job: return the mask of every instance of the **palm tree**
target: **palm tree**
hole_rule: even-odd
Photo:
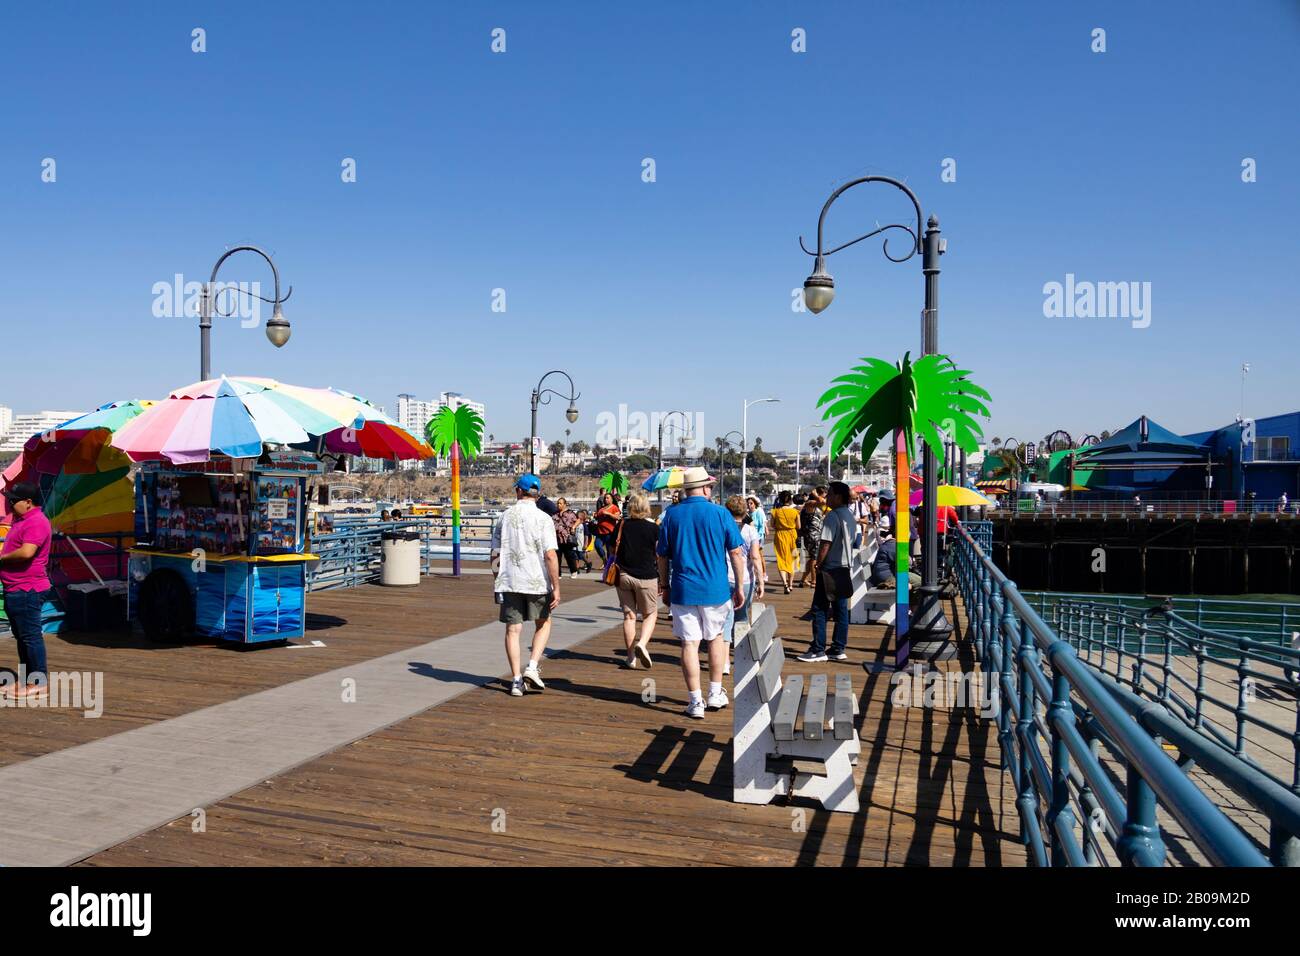
[[[924,355],[913,364],[907,352],[901,361],[893,365],[878,358],[863,358],[864,364],[835,379],[830,389],[818,400],[818,407],[827,406],[822,418],[835,421],[830,430],[832,456],[861,435],[861,457],[864,465],[881,441],[892,432],[895,452],[897,513],[896,542],[896,662],[901,665],[907,658],[908,601],[909,525],[903,516],[910,497],[910,458],[915,456],[918,436],[938,457],[943,455],[945,438],[939,424],[946,425],[950,439],[969,453],[976,451],[983,434],[974,416],[989,417],[989,394],[967,378],[968,372],[957,368],[948,356],[938,354]]]
[[[481,449],[483,419],[469,405],[460,405],[453,409],[443,405],[425,427],[426,438],[439,456],[450,454],[452,466],[452,572],[454,576],[460,576],[460,530],[461,524],[460,501],[460,463],[462,456],[472,459],[478,455]]]
[[[563,442],[558,440],[549,444],[548,449],[551,454],[551,469],[552,473],[557,473],[560,468],[560,459],[565,447]]]
[[[601,477],[598,484],[600,488],[604,491],[619,495],[621,497],[626,494],[628,487],[628,479],[621,471],[615,470],[611,470]]]

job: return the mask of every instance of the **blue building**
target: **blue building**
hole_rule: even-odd
[[[1243,423],[1235,422],[1213,431],[1192,434],[1183,437],[1209,451],[1216,463],[1216,486],[1221,474],[1229,486],[1215,489],[1225,497],[1244,497],[1253,492],[1257,499],[1275,499],[1284,493],[1294,500],[1300,497],[1300,411],[1254,419],[1254,441],[1242,441],[1249,436]]]

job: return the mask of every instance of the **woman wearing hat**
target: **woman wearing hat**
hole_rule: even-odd
[[[0,549],[0,583],[4,590],[4,609],[16,642],[20,665],[18,684],[5,691],[10,696],[31,698],[45,695],[48,686],[46,654],[41,624],[42,606],[51,587],[47,571],[52,533],[50,523],[36,503],[39,498],[39,489],[34,483],[20,482],[6,488],[3,493],[13,514],[12,525]]]

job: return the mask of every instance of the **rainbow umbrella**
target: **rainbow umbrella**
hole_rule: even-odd
[[[682,487],[684,470],[679,466],[672,466],[652,473],[642,484],[643,489],[649,491],[655,491]]]
[[[229,378],[225,376],[172,391],[167,399],[148,408],[112,435],[112,444],[134,460],[166,460],[175,464],[208,461],[215,454],[238,458],[259,457],[267,444],[297,445],[307,443],[340,429],[361,429],[366,425],[355,400],[334,391],[283,384],[267,378]]]
[[[344,397],[354,404],[356,417],[363,424],[354,428],[337,429],[324,436],[324,448],[328,451],[376,458],[404,460],[429,458],[434,454],[434,450],[366,399],[343,390],[332,388],[324,390]]]

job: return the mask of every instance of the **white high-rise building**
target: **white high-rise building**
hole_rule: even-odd
[[[12,409],[6,406],[0,405],[0,442],[4,439],[13,424],[13,414]]]
[[[425,428],[432,417],[436,414],[438,403],[417,399],[413,394],[403,393],[397,396],[397,408],[395,417],[399,424],[420,440],[425,440]],[[402,461],[398,466],[403,470],[415,470],[421,467],[420,461]]]
[[[20,452],[28,439],[34,435],[54,429],[68,420],[81,416],[85,412],[75,411],[44,410],[39,412],[12,416],[12,422],[0,444],[0,452]]]
[[[439,396],[437,407],[447,406],[454,410],[462,405],[467,406],[474,411],[486,422],[485,407],[483,403],[473,401],[464,397],[461,393],[443,391]]]

